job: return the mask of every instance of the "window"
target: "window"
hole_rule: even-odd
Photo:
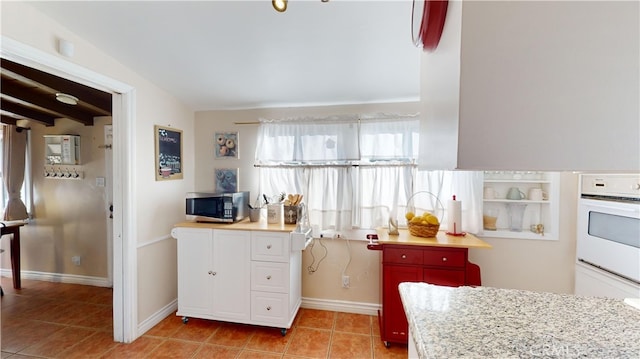
[[[303,193],[311,224],[324,229],[348,230],[354,228],[373,228],[387,225],[390,217],[397,218],[400,225],[406,224],[404,217],[407,203],[414,193],[413,205],[418,208],[429,210],[436,209],[442,222],[446,221],[445,200],[455,194],[468,200],[463,203],[463,229],[475,233],[481,228],[482,216],[482,173],[458,171],[418,171],[416,166],[419,144],[419,118],[414,115],[401,116],[397,115],[376,114],[364,116],[339,116],[320,118],[305,118],[274,120],[262,120],[258,134],[255,165],[260,169],[260,192],[269,195],[281,193]],[[439,205],[432,196],[422,196],[416,193],[422,191],[432,193],[441,200]]]

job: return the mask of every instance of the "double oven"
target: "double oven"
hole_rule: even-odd
[[[631,297],[640,298],[640,174],[581,174],[580,179],[580,196],[578,205],[575,292],[578,295],[624,298]]]

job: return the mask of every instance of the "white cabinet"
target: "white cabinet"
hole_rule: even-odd
[[[290,328],[301,303],[301,248],[288,232],[278,232],[179,227],[173,233],[178,242],[178,315],[184,317],[184,322],[189,317],[193,317],[268,326],[281,328],[282,334],[286,334],[286,329]]]
[[[559,173],[553,172],[518,171],[484,171],[483,209],[483,231],[482,236],[487,237],[532,239],[553,240],[558,239],[559,216]],[[516,198],[514,193],[520,193],[521,199],[509,199],[509,193],[513,193],[512,197]]]
[[[250,233],[245,231],[237,231],[202,229],[181,228],[178,240],[178,315],[214,319],[237,321],[247,321],[249,317],[250,304],[249,300],[250,288]]]
[[[291,326],[301,302],[301,251],[294,249],[290,233],[268,232],[253,231],[252,236],[251,267],[251,318],[254,323],[263,325],[287,328]]]

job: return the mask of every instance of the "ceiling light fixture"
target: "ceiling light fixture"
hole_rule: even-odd
[[[77,97],[67,94],[63,93],[56,93],[55,96],[57,101],[67,104],[72,105],[77,105],[77,104],[79,100]]]
[[[287,7],[288,0],[272,0],[272,5],[275,10],[279,12],[283,12],[286,11]]]

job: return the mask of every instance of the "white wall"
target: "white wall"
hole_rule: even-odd
[[[174,241],[168,235],[174,223],[184,220],[183,200],[185,192],[193,189],[194,178],[193,141],[184,141],[184,180],[155,182],[154,162],[153,125],[172,126],[182,130],[186,139],[193,138],[193,113],[169,94],[124,66],[109,54],[103,52],[67,29],[33,8],[28,3],[14,2],[2,2],[2,35],[10,38],[49,54],[59,56],[56,51],[57,39],[62,38],[75,44],[75,56],[71,59],[61,58],[79,65],[135,88],[136,100],[134,134],[136,139],[134,151],[130,154],[133,158],[135,168],[131,179],[135,185],[134,202],[136,206],[135,218],[131,219],[137,224],[136,237],[130,239],[141,245],[149,242],[151,246],[159,246],[157,250],[138,250],[138,262],[143,265],[153,267],[153,271],[142,271],[138,278],[138,323],[142,322],[152,313],[156,312],[169,303],[168,298],[176,299],[177,293],[177,285],[175,281],[175,266],[166,264],[166,258],[176,258],[175,245],[164,245],[163,241]],[[151,288],[146,283],[157,283]],[[159,282],[158,278],[168,278]]]
[[[468,1],[463,4],[460,100],[459,167],[467,169],[621,171],[640,170],[640,3],[636,1]]]
[[[636,1],[450,1],[440,46],[435,51],[423,53],[421,61],[421,92],[423,120],[423,137],[430,140],[422,143],[422,167],[434,169],[513,170],[529,170],[636,171],[640,169],[640,39],[640,4]]]

